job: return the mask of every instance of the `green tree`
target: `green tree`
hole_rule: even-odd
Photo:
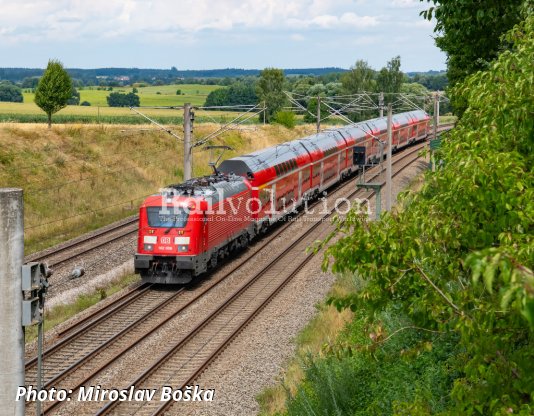
[[[221,106],[225,105],[228,101],[228,88],[220,88],[210,92],[206,98],[205,104],[204,105],[209,107],[216,106]]]
[[[9,81],[0,81],[0,101],[9,102],[23,102],[23,96],[20,88],[14,84]]]
[[[409,78],[407,82],[415,82],[420,84],[432,91],[443,91],[448,85],[448,80],[446,74],[438,74],[434,75],[428,74],[414,74],[413,78]]]
[[[140,104],[140,100],[139,96],[131,92],[126,94],[118,92],[112,92],[107,98],[108,105],[111,107],[138,107]]]
[[[67,105],[79,105],[80,101],[80,94],[74,86],[73,85],[71,92],[71,98],[67,101]]]
[[[283,92],[285,77],[283,70],[274,68],[267,68],[261,71],[259,80],[257,86],[257,95],[260,103],[265,103],[267,108],[266,113],[266,121],[270,122],[276,113],[281,110],[286,103],[286,97]]]
[[[52,115],[66,106],[68,101],[72,96],[72,85],[71,78],[65,70],[60,62],[56,60],[50,60],[45,71],[38,84],[35,95],[35,103],[47,114],[48,120],[48,127],[51,128],[52,119]]]
[[[531,415],[534,408],[534,255],[533,233],[534,227],[534,118],[534,65],[534,14],[506,35],[505,41],[513,45],[484,71],[476,72],[450,90],[467,104],[467,109],[457,126],[444,139],[436,157],[443,162],[436,172],[427,172],[424,183],[419,192],[405,194],[402,208],[384,214],[379,221],[371,221],[355,210],[336,223],[343,236],[326,250],[324,267],[333,258],[333,272],[354,272],[359,280],[359,290],[346,297],[332,299],[332,304],[364,313],[368,329],[380,324],[375,318],[389,309],[408,318],[401,330],[453,337],[458,345],[456,356],[449,361],[454,379],[450,391],[450,406],[446,415],[499,415],[510,414]],[[389,332],[385,341],[373,342],[373,348],[386,349],[399,333]],[[420,397],[423,403],[418,412],[413,408],[401,414],[425,414],[424,397]]]
[[[425,96],[429,94],[429,90],[423,85],[415,82],[411,83],[403,83],[401,86],[400,90],[403,94],[407,94],[419,96]]]
[[[307,110],[308,112],[304,113],[304,121],[310,123],[316,123],[317,119],[317,106],[318,102],[317,98],[312,98],[308,101]],[[325,115],[327,115],[329,110],[325,103],[321,103],[321,118],[325,117]]]
[[[341,81],[344,93],[353,94],[355,93],[375,91],[376,87],[376,80],[375,82],[376,71],[372,69],[366,61],[362,60],[357,60],[355,65],[351,67],[349,72],[344,73],[341,77]]]
[[[401,62],[400,56],[397,56],[388,61],[387,65],[380,70],[377,76],[377,91],[386,93],[386,99],[388,96],[387,94],[400,92],[402,83],[403,83],[404,75],[400,70]]]
[[[295,127],[296,123],[296,118],[295,114],[291,111],[279,111],[273,116],[273,121],[278,124],[282,125],[289,129],[291,129]]]
[[[500,37],[521,20],[521,10],[522,4],[529,4],[523,0],[492,0],[488,1],[472,0],[453,1],[441,0],[426,0],[434,5],[421,14],[430,21],[434,17],[437,22],[434,30],[438,35],[436,39],[436,45],[447,54],[447,74],[449,82],[453,86],[475,72],[487,69],[491,61],[495,59],[500,51],[510,48],[510,43]],[[454,106],[458,112],[462,113],[466,103],[456,102]]]
[[[24,89],[31,89],[36,88],[39,82],[39,77],[27,77],[22,80],[22,82],[21,87]]]

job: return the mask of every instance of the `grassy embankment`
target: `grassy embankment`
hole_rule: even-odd
[[[180,182],[182,175],[183,148],[181,142],[153,127],[58,125],[49,130],[44,124],[6,124],[0,125],[0,187],[22,187],[25,192],[25,242],[27,254],[42,249],[135,213],[139,204],[145,196],[154,192],[166,184]],[[313,126],[299,126],[292,130],[276,125],[269,125],[228,132],[213,142],[227,144],[236,150],[225,153],[224,157],[230,157],[303,136],[313,130]],[[194,153],[194,176],[209,173],[208,161],[209,153],[199,148]],[[201,124],[195,128],[195,140],[219,128],[214,124]]]
[[[311,356],[319,356],[326,344],[336,338],[343,330],[353,317],[353,313],[348,310],[340,312],[333,306],[321,302],[317,307],[318,313],[297,336],[295,342],[297,346],[295,355],[286,366],[276,385],[264,390],[257,398],[261,408],[260,415],[277,415],[284,412],[288,391],[295,396],[298,387],[304,376],[302,361]],[[354,290],[354,281],[350,275],[345,275],[338,278],[330,291],[329,296],[342,296],[346,295]]]

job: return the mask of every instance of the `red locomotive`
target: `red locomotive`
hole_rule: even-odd
[[[374,163],[380,159],[381,151],[386,152],[387,120],[383,117],[362,122],[349,127],[330,130],[248,154],[223,161],[214,175],[189,180],[181,184],[169,186],[160,193],[147,198],[140,208],[138,246],[134,262],[136,271],[145,281],[157,283],[186,283],[198,275],[213,267],[233,250],[246,247],[251,239],[265,231],[278,219],[302,204],[366,165]],[[393,116],[392,150],[394,151],[427,137],[430,117],[424,111],[411,111]]]

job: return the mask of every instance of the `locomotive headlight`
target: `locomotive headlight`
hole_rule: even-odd
[[[189,250],[189,246],[187,245],[179,245],[178,247],[178,251],[181,252],[187,252]]]
[[[152,245],[154,244],[144,244],[144,250],[147,251],[153,251],[154,246]]]
[[[189,245],[190,241],[190,237],[175,237],[174,244],[179,245]]]

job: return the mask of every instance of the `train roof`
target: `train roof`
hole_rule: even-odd
[[[299,139],[298,142],[308,150],[311,154],[319,149],[323,152],[327,152],[337,148],[345,146],[346,142],[340,132],[336,130],[327,130],[317,134]]]
[[[326,130],[320,133],[274,146],[244,155],[225,160],[219,165],[218,170],[224,173],[233,173],[237,175],[247,176],[264,170],[279,164],[320,150],[326,153],[346,144],[344,137],[365,138],[367,134],[376,134],[387,130],[387,117],[380,117],[361,122],[353,126],[330,130]],[[394,124],[406,124],[428,119],[429,117],[424,111],[418,110],[393,115]]]
[[[306,150],[299,144],[299,140],[292,141],[283,143],[245,155],[228,159],[222,162],[218,168],[219,171],[226,173],[233,173],[237,175],[246,175],[249,173],[255,173],[266,169],[280,163],[294,159],[306,153]]]
[[[249,188],[249,185],[245,178],[232,174],[219,174],[221,173],[197,178],[193,178],[182,183],[170,185],[160,191],[162,196],[169,197],[181,197],[204,198],[212,199],[215,196],[221,196],[225,197],[240,193]]]

